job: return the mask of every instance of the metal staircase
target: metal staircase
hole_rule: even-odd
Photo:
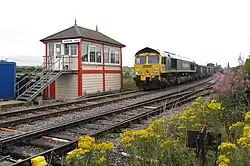
[[[26,76],[17,83],[16,84],[16,93],[17,97],[16,98],[17,100],[26,101],[30,102],[40,95],[41,95],[44,90],[54,81],[63,74],[63,70],[60,70],[61,58],[54,63],[49,67],[50,69],[42,67],[45,66],[43,65],[38,67],[33,71]],[[20,85],[23,80],[28,79],[30,80],[28,82],[21,86]],[[36,72],[40,69],[39,68],[43,70],[40,72]],[[31,80],[30,78],[33,76],[31,75],[35,75]],[[58,66],[56,67],[51,67],[51,66]],[[60,64],[58,65],[53,65],[55,64]]]

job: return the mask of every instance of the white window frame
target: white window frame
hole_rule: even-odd
[[[71,52],[71,47],[69,47],[69,55],[75,57],[76,56],[77,58],[78,54],[78,44],[77,43],[74,43],[70,44],[70,46],[74,44],[75,46],[76,44],[76,54],[73,55]]]
[[[78,48],[77,43],[63,43],[65,44],[61,44],[61,48],[64,48],[60,50],[62,50],[63,50],[63,54],[62,55],[62,51],[61,51],[61,55],[68,56],[77,57],[78,55]],[[76,44],[76,54],[74,55],[71,54],[71,46],[70,45],[72,44]],[[66,44],[69,45],[69,54],[67,55],[65,55],[65,46]]]
[[[103,60],[104,60],[102,54],[103,54],[102,51],[102,47],[94,45],[82,43],[83,46],[82,46],[84,49],[84,45],[87,45],[88,49],[88,56],[87,54],[88,58],[88,61],[87,62],[83,61],[81,62],[84,64],[98,64],[98,65],[102,64]],[[90,47],[94,47],[95,49],[95,62],[90,62]],[[97,58],[97,50],[96,52],[97,49],[95,48],[100,47],[101,49],[101,62],[96,62]]]
[[[113,49],[111,48],[106,47],[106,48],[108,52],[108,62],[105,62],[105,47],[104,50],[104,64],[106,65],[110,65],[111,63],[109,62],[111,62],[110,49]]]
[[[108,53],[109,55],[109,63],[105,63],[105,64],[115,66],[120,66],[121,63],[120,50],[115,48],[110,48]],[[111,51],[114,51],[115,55],[115,62],[116,62],[116,52],[120,53],[119,54],[119,64],[115,63],[112,63],[111,62]]]
[[[62,48],[62,44],[60,43],[54,43],[54,53],[55,57],[59,58],[63,55]],[[60,45],[60,55],[58,56],[57,54],[56,45]]]
[[[109,50],[109,64],[115,65],[114,64],[116,63],[111,63],[111,51],[114,51],[114,56],[115,54],[115,50],[116,49],[112,48],[110,49]]]
[[[88,62],[92,64],[95,64],[96,63],[96,46],[92,45],[88,45]],[[95,62],[90,62],[90,47],[91,47],[95,48]]]
[[[97,47],[101,48],[100,49],[101,57],[101,62],[94,62],[97,64],[102,64],[103,60],[103,55],[102,51],[103,53],[102,47],[98,46],[94,46],[96,47],[95,51],[96,59],[97,61]]]
[[[55,56],[55,43],[48,43],[47,52],[48,57],[52,57]],[[53,45],[53,55],[50,55],[50,45]]]
[[[87,46],[87,61],[83,61],[81,62],[86,64],[89,63],[90,59],[89,61],[89,45],[84,43],[80,43],[82,44],[82,55],[84,52],[85,46]],[[83,58],[83,55],[82,56]]]
[[[120,55],[120,50],[117,50],[116,48],[115,53],[115,63],[116,65],[120,65],[120,58],[121,60]],[[116,63],[116,60],[117,56],[116,55],[118,54],[119,63]]]

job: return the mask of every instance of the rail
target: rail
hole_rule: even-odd
[[[145,118],[149,116],[149,115],[153,115],[160,112],[164,111],[164,109],[163,105],[159,106],[159,107],[140,113],[122,121],[114,124],[112,124],[91,134],[88,135],[93,136],[97,136],[105,132],[115,130],[115,129],[130,123],[139,119]],[[68,151],[73,150],[77,145],[78,137],[74,140],[70,141],[70,142],[60,146],[50,149],[49,149],[44,152],[42,152],[31,157],[26,158],[19,162],[12,165],[12,166],[16,165],[20,165],[28,161],[37,156],[50,155],[53,153],[59,154],[63,152]],[[169,109],[177,105],[180,105],[193,100],[197,97],[194,92],[190,93],[189,91],[189,93],[169,102],[167,108]],[[35,133],[25,134],[25,136],[24,137],[31,139],[35,137],[43,136],[45,133],[41,131],[36,131],[36,135]],[[12,140],[6,139],[6,142],[16,143],[20,141],[16,141],[21,138],[17,136]],[[57,131],[62,130],[62,124],[56,127],[59,129],[53,130],[53,131]],[[212,92],[205,92],[205,93],[198,95],[205,96],[211,93]],[[71,122],[71,125],[67,124],[67,126],[71,126],[72,128],[72,123],[78,124],[81,122],[79,121],[77,122]],[[83,121],[89,121],[89,117],[85,119],[80,120]],[[124,109],[120,109],[119,112],[124,111]],[[50,132],[52,132],[52,127],[51,129],[50,127]],[[95,119],[98,117],[91,117]],[[48,128],[46,132],[48,135]],[[63,129],[66,126],[64,125]],[[25,139],[23,138],[22,138],[23,141]],[[102,116],[104,115],[99,115]]]

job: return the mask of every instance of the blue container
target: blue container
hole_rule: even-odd
[[[15,89],[16,79],[16,63],[12,62],[8,62],[0,61],[0,100],[7,100],[16,99]]]

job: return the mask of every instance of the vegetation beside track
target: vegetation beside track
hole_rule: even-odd
[[[138,89],[137,88],[133,79],[133,69],[128,67],[123,67],[123,89],[121,90],[125,91],[132,90]]]
[[[194,130],[199,131],[201,127],[206,126],[207,130],[216,134],[221,134],[222,143],[216,148],[219,153],[217,154],[213,151],[207,150],[206,160],[204,165],[208,166],[212,165],[227,166],[244,166],[250,164],[250,99],[249,89],[250,85],[250,80],[245,77],[243,62],[239,59],[240,64],[237,71],[225,70],[223,75],[218,74],[214,77],[220,76],[219,82],[215,88],[217,93],[208,101],[202,101],[201,97],[197,98],[193,103],[182,112],[173,115],[167,120],[155,120],[151,125],[144,129],[140,130],[128,130],[121,134],[120,142],[128,151],[130,156],[129,165],[137,166],[147,165],[154,166],[158,165],[185,166],[189,166],[196,165],[197,159],[194,149],[187,148],[187,130]],[[82,159],[78,156],[83,156],[79,153],[72,156],[68,157],[68,162]],[[105,161],[109,159],[106,157]],[[100,165],[105,165],[104,163]]]

